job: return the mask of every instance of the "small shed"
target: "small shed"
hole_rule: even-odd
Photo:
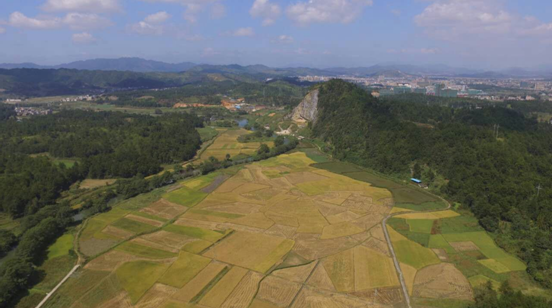
[[[422,183],[422,181],[416,178],[411,178],[411,181],[418,184]]]

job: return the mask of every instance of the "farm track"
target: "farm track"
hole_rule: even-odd
[[[63,283],[80,267],[79,263],[78,265],[75,265],[71,271],[58,283],[54,289],[48,293],[47,294],[45,298],[35,307],[38,308],[42,307],[52,295],[56,292],[58,288],[60,288]]]
[[[393,261],[403,292],[407,308],[412,308],[410,300],[410,296],[404,280],[403,272],[397,259],[388,231],[386,224],[388,219],[397,215],[404,214],[414,213],[431,212],[443,211],[451,209],[451,204],[447,201],[441,197],[433,195],[438,198],[444,202],[449,206],[441,210],[435,210],[413,211],[407,211],[391,214],[385,217],[382,221],[382,227]]]

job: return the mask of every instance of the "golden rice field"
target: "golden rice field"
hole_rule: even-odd
[[[228,130],[221,132],[211,145],[203,152],[200,158],[201,160],[205,160],[212,156],[220,160],[225,159],[227,153],[232,158],[240,154],[251,155],[255,153],[262,143],[260,142],[252,142],[242,143],[237,141],[237,137],[252,133],[244,129],[228,129]],[[273,147],[273,142],[263,142],[270,147]]]
[[[203,307],[216,308],[247,307],[395,307],[402,304],[403,299],[398,278],[380,223],[393,207],[392,194],[387,190],[328,171],[310,167],[313,161],[300,152],[280,156],[227,172],[226,179],[210,193],[203,190],[219,177],[212,174],[182,182],[157,194],[157,198],[144,197],[144,206],[130,205],[115,208],[89,220],[79,239],[81,253],[89,257],[89,262],[66,282],[45,307],[163,307]],[[425,277],[419,277],[418,266],[404,264],[406,275],[416,283],[429,284]]]

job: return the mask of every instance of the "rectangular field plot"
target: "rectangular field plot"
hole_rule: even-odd
[[[213,288],[208,291],[199,303],[206,306],[216,308],[221,306],[225,300],[231,293],[240,282],[246,274],[247,274],[248,270],[238,267],[233,267],[230,271],[225,274],[222,279],[218,281]]]
[[[224,240],[205,252],[204,256],[257,271],[263,273],[267,271],[287,253],[288,253],[294,244],[294,241],[277,237],[261,234],[237,231]]]
[[[167,251],[141,245],[131,242],[126,242],[115,248],[115,250],[125,252],[137,256],[152,259],[164,259],[169,258],[176,257],[176,254]]]
[[[222,233],[206,229],[195,227],[176,225],[172,224],[164,227],[163,230],[191,237],[193,238],[202,239],[213,243],[222,238],[225,235]]]
[[[136,234],[137,233],[141,233],[150,231],[155,229],[156,227],[149,224],[142,223],[135,220],[133,220],[125,218],[122,218],[112,223],[111,225],[120,229],[126,230]]]
[[[186,252],[181,252],[177,260],[174,262],[160,279],[159,282],[168,285],[179,288],[183,287],[187,283],[199,273],[203,269],[211,262],[211,259],[200,256]]]
[[[128,293],[133,303],[136,303],[157,280],[167,268],[168,265],[149,261],[135,261],[126,263],[119,267],[116,271],[117,276],[123,287]]]
[[[405,221],[409,224],[411,232],[424,233],[430,234],[435,220],[417,219],[409,219]]]
[[[205,289],[209,284],[221,274],[224,274],[224,270],[228,269],[224,264],[213,262],[207,266],[174,295],[173,298],[183,302],[189,302],[196,298],[200,296],[201,291]]]
[[[496,245],[486,232],[482,231],[480,232],[471,232],[447,234],[443,234],[443,237],[449,242],[460,242],[469,241],[473,242],[486,257],[490,259],[494,259],[501,263],[512,271],[526,270],[526,265],[516,258],[510,255]]]

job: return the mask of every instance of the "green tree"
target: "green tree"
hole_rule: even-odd
[[[422,169],[419,163],[417,162],[416,162],[413,168],[413,173],[412,175],[414,178],[421,179],[421,175]]]
[[[262,143],[257,152],[258,154],[262,154],[269,153],[270,151],[270,149],[268,145]]]

